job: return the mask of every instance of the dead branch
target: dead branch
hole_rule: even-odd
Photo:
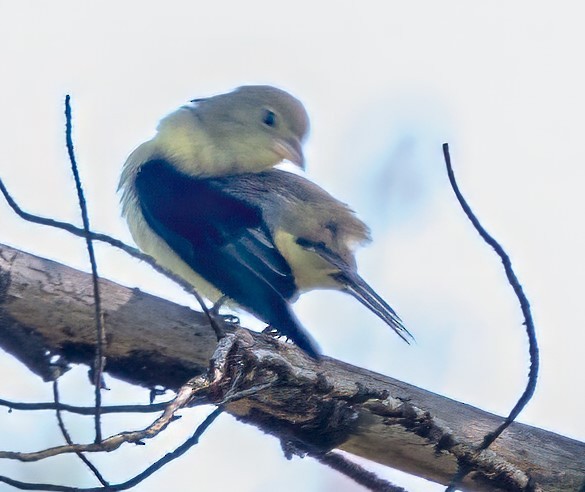
[[[293,346],[240,329],[217,344],[215,334],[204,315],[132,289],[101,279],[102,305],[109,329],[105,352],[108,362],[106,370],[110,375],[150,388],[159,385],[176,390],[194,375],[205,374],[211,389],[206,392],[208,403],[228,402],[224,409],[239,418],[277,436],[289,452],[321,454],[337,448],[446,485],[461,462],[469,463],[473,470],[462,484],[468,490],[577,490],[585,479],[585,444],[526,425],[515,423],[487,450],[479,452],[475,450],[485,434],[502,422],[499,417],[387,377],[327,358],[317,364]],[[90,275],[4,246],[0,246],[0,346],[16,356],[34,372],[47,380],[55,376],[50,355],[60,355],[68,362],[91,364],[93,359],[93,301]]]

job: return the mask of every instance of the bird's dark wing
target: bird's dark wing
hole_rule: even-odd
[[[298,345],[313,356],[318,354],[316,346],[293,314],[287,301],[296,293],[296,287],[291,269],[274,244],[270,232],[264,223],[261,210],[251,203],[232,196],[222,190],[218,182],[211,178],[192,178],[181,173],[163,159],[156,159],[142,165],[135,181],[136,189],[142,212],[148,224],[173,250],[191,268],[219,290],[256,316],[289,337]]]

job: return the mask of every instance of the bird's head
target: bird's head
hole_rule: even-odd
[[[243,86],[232,92],[204,99],[197,99],[161,120],[154,142],[158,151],[171,160],[185,173],[197,175],[222,175],[258,172],[272,167],[286,159],[303,169],[304,161],[302,146],[309,129],[309,119],[303,105],[295,98],[286,92],[270,86]]]

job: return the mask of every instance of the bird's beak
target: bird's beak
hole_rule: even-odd
[[[305,161],[302,146],[299,140],[295,139],[286,140],[282,139],[276,139],[273,148],[277,155],[281,157],[283,160],[287,160],[304,170],[305,168]]]

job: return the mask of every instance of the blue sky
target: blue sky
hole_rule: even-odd
[[[507,413],[524,387],[528,367],[527,348],[520,311],[496,257],[478,237],[459,208],[447,183],[440,145],[448,141],[461,188],[484,225],[507,248],[532,305],[541,348],[542,370],[536,396],[518,420],[583,440],[584,373],[582,368],[585,316],[582,306],[585,240],[583,221],[585,77],[581,62],[584,39],[579,4],[538,2],[324,2],[167,2],[156,5],[144,2],[0,1],[0,41],[3,69],[0,122],[2,142],[1,177],[25,210],[78,222],[75,194],[63,143],[63,100],[66,92],[72,96],[77,154],[94,229],[132,241],[120,215],[116,185],[127,153],[151,135],[159,118],[190,99],[223,92],[246,83],[268,83],[286,89],[305,102],[313,129],[306,148],[308,176],[347,203],[372,227],[374,242],[357,255],[361,273],[397,310],[418,342],[410,348],[357,302],[336,292],[307,293],[294,308],[327,354],[500,414]],[[227,488],[238,484],[238,490],[355,490],[353,485],[308,459],[284,461],[277,441],[223,416],[197,448],[137,489],[148,492],[195,477],[204,491],[227,462],[232,471],[223,477]],[[0,202],[0,242],[83,269],[88,269],[83,243],[61,233],[22,223]],[[99,246],[100,272],[106,277],[191,306],[196,304],[172,284],[115,251]],[[98,457],[111,480],[123,480],[181,441],[205,412],[192,412],[176,429],[139,450],[125,449],[123,457]],[[22,445],[24,429],[38,429],[42,439],[25,443],[31,449],[60,442],[51,416],[23,416],[20,412],[0,421],[1,442]],[[0,472],[24,479],[91,482],[83,466],[56,459],[46,467],[0,462]],[[2,397],[49,400],[50,388],[25,372],[14,360],[2,355],[0,366],[16,375],[0,387]],[[75,370],[63,380],[65,400],[92,402],[83,370]],[[435,491],[443,488],[378,466],[382,475],[414,491]],[[107,402],[146,401],[146,392],[113,382]],[[71,425],[77,439],[91,439],[91,422],[72,418]],[[111,426],[136,425],[135,416]]]

